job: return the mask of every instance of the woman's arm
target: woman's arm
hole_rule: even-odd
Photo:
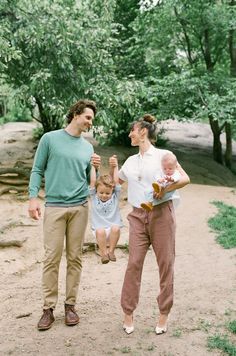
[[[154,193],[154,197],[158,199],[159,199],[163,198],[164,194],[168,192],[170,192],[174,190],[179,189],[190,183],[190,179],[186,172],[184,170],[178,162],[177,164],[177,170],[178,170],[180,174],[180,178],[177,183],[172,183],[161,189],[160,193]]]
[[[118,171],[118,162],[117,157],[118,156],[114,155],[109,158],[110,172],[111,175],[116,186],[118,184],[122,184],[123,182],[122,180],[122,183],[121,182],[120,178],[119,180]]]
[[[119,178],[119,184],[122,185],[125,181]]]

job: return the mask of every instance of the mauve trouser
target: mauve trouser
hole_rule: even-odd
[[[150,244],[152,245],[156,258],[159,269],[160,287],[160,292],[157,298],[159,309],[161,314],[168,314],[173,304],[173,288],[174,270],[175,248],[175,214],[172,200],[155,206],[151,212],[147,212],[141,208],[133,208],[133,211],[128,215],[129,227],[129,258],[124,280],[121,297],[121,304],[124,314],[131,315],[136,308],[139,300],[141,278],[144,260]]]

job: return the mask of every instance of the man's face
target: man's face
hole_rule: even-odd
[[[94,118],[94,114],[93,110],[89,108],[85,108],[83,112],[84,113],[78,114],[80,115],[75,115],[74,120],[76,120],[77,125],[80,132],[85,132],[89,130],[92,126],[92,122]]]

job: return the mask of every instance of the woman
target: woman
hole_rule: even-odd
[[[137,306],[139,299],[140,288],[143,265],[146,254],[150,245],[152,245],[156,258],[159,269],[160,285],[160,292],[157,298],[160,313],[157,322],[155,329],[156,334],[161,334],[167,331],[167,323],[169,313],[173,304],[173,284],[175,249],[175,215],[171,195],[168,201],[162,201],[149,212],[141,208],[140,205],[145,199],[145,192],[152,188],[152,184],[161,172],[161,158],[169,151],[155,148],[152,143],[156,141],[157,130],[156,127],[156,119],[152,116],[147,114],[133,123],[129,135],[132,146],[138,146],[139,153],[129,157],[122,166],[119,172],[120,184],[127,180],[128,186],[128,201],[133,207],[132,212],[128,215],[129,227],[129,258],[123,285],[121,299],[121,305],[124,312],[124,323],[123,328],[127,334],[134,332],[133,313]],[[190,182],[189,177],[179,164],[176,165],[181,177],[178,182],[170,185],[162,189],[160,193],[155,195],[155,198],[159,199],[163,197],[166,192],[170,192],[183,187]]]

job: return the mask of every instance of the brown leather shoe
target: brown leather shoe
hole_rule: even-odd
[[[55,320],[53,314],[53,309],[49,308],[51,309],[45,309],[43,310],[43,314],[40,320],[39,321],[37,326],[39,331],[45,330],[49,330],[47,329],[51,328],[52,324],[54,321]]]
[[[71,326],[75,325],[79,323],[79,317],[75,310],[75,306],[73,305],[65,304],[65,324],[69,326]]]

